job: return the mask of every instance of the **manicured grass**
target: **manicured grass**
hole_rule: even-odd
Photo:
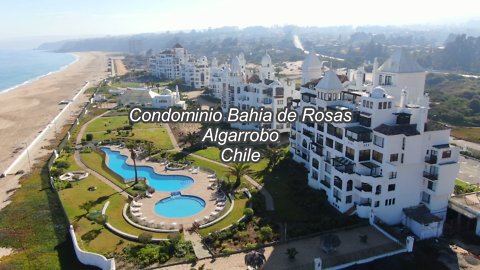
[[[123,181],[123,179],[118,175],[114,173],[106,166],[104,154],[96,151],[92,151],[91,153],[82,153],[80,154],[82,161],[86,166],[100,174],[108,179],[121,188],[126,188],[127,186]]]
[[[456,138],[464,140],[473,142],[478,143],[480,142],[480,128],[476,127],[459,127],[457,128],[453,128],[451,132],[451,135]]]
[[[165,128],[161,127],[156,128],[142,129],[134,129],[130,131],[128,136],[120,136],[115,132],[107,133],[106,131],[88,132],[85,133],[83,138],[85,139],[87,134],[89,133],[93,135],[93,140],[100,141],[115,139],[142,140],[153,142],[155,147],[158,149],[168,150],[173,148],[171,141]]]
[[[193,152],[194,154],[219,162],[221,162],[220,157],[220,149],[216,147],[208,147],[208,148],[200,150]]]
[[[115,82],[110,85],[110,88],[118,88],[135,87],[144,87],[146,86],[142,83],[135,82],[131,82],[119,81],[120,82]]]
[[[200,229],[199,232],[202,236],[206,236],[210,233],[217,231],[226,227],[238,221],[243,215],[244,210],[248,201],[248,199],[239,199],[234,201],[234,207],[231,213],[221,221],[213,225],[203,229]],[[230,206],[229,204],[228,207]]]
[[[110,130],[115,130],[118,128],[129,125],[128,117],[126,116],[104,116],[97,119],[88,125],[85,132],[96,132]]]
[[[227,174],[228,168],[222,166],[218,164],[194,157],[189,155],[187,158],[188,160],[192,161],[194,166],[200,166],[200,167],[209,169],[215,171],[216,174],[219,179],[225,179],[227,178]],[[251,187],[251,184],[242,177],[241,182],[242,180],[242,186],[249,188]],[[229,177],[231,181],[234,181],[233,177]]]
[[[59,194],[68,216],[74,226],[79,244],[83,249],[93,252],[105,254],[111,252],[120,251],[131,241],[123,240],[124,244],[119,244],[121,238],[112,233],[102,226],[90,221],[85,217],[86,211],[79,207],[84,203],[90,201],[95,202],[95,206],[89,211],[101,210],[107,200],[122,200],[123,196],[119,194],[110,187],[93,176],[90,176],[73,184],[72,188],[61,190]],[[99,235],[94,239],[90,241],[85,241],[81,239],[85,234],[93,231],[98,231]],[[98,189],[94,191],[88,191],[89,186],[94,186]],[[119,208],[117,211],[121,211]]]
[[[12,203],[3,209],[0,216],[0,246],[15,248],[15,253],[7,257],[2,258],[1,269],[86,269],[76,259],[70,238],[67,238],[68,232],[68,222],[62,210],[60,201],[50,186],[47,168],[35,169],[32,173],[21,180],[21,186],[11,197]]]

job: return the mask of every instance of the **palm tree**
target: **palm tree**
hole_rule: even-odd
[[[227,173],[228,176],[234,176],[236,179],[235,184],[235,188],[236,188],[240,185],[241,179],[244,175],[254,172],[250,169],[250,165],[249,165],[245,163],[235,163],[231,165],[228,170]]]
[[[200,136],[199,135],[198,133],[194,132],[189,132],[180,140],[185,144],[189,144],[191,146],[195,145],[198,141]]]
[[[253,268],[254,269],[259,269],[266,261],[266,257],[261,253],[257,251],[253,251],[245,255],[244,261],[246,265]]]
[[[290,260],[294,260],[297,254],[298,254],[298,250],[297,252],[296,248],[288,248],[286,252],[286,254]]]
[[[267,146],[267,147],[264,151],[264,157],[268,159],[268,163],[267,168],[269,169],[273,169],[274,166],[284,157],[285,153],[282,148],[274,147]]]
[[[130,144],[128,147],[128,148],[130,151],[130,156],[133,161],[134,166],[135,180],[134,185],[137,185],[138,183],[138,176],[137,172],[136,161],[137,155],[134,149],[135,147],[135,145],[134,144]]]

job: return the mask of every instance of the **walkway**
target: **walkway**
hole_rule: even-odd
[[[184,231],[184,237],[186,241],[191,241],[194,251],[195,255],[198,259],[202,259],[206,258],[211,257],[211,254],[201,241],[201,236],[197,233],[195,232],[191,233],[193,232]]]
[[[76,163],[84,170],[88,172],[108,185],[118,192],[122,194],[123,196],[128,197],[128,193],[108,179],[97,172],[91,169],[82,162],[80,155],[80,150],[75,150],[74,157]],[[101,114],[95,117],[83,125],[79,131],[76,140],[76,145],[80,145],[81,144],[81,140],[86,129],[89,124],[99,118],[105,115],[108,111],[106,112]]]
[[[265,199],[266,210],[269,211],[274,211],[274,203],[273,198],[266,188],[262,185],[257,182],[249,176],[245,174],[244,178],[253,186],[258,189]],[[174,150],[185,153],[197,158],[210,162],[214,163],[226,168],[231,168],[228,165],[223,163],[206,158],[186,151],[184,151],[180,148],[176,139],[169,125],[167,123],[166,128],[167,132],[169,136],[174,147]]]

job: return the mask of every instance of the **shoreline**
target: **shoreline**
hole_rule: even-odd
[[[85,85],[94,86],[109,75],[106,72],[108,57],[105,53],[95,52],[74,52],[76,60],[56,71],[28,83],[15,88],[15,91],[1,92],[0,97],[0,132],[2,136],[0,143],[0,175],[7,169],[15,172],[21,170],[28,172],[39,158],[50,152],[47,147],[65,125],[69,124],[85,102],[89,101],[87,96],[82,94]],[[0,193],[18,186],[12,183],[7,183],[10,176],[0,182]],[[75,97],[77,99],[66,105],[58,104],[63,100],[70,100]],[[28,147],[28,158],[20,158]],[[41,138],[37,139],[43,130],[50,127],[48,131],[42,134]],[[38,143],[34,146],[29,146],[34,139]],[[0,194],[0,199],[4,195]]]
[[[50,75],[60,72],[66,69],[72,65],[79,61],[80,57],[77,55],[73,53],[65,53],[74,56],[74,60],[68,64],[64,65],[57,69],[49,72],[45,74],[43,74],[27,80],[21,83],[15,85],[11,87],[3,89],[0,89],[0,95],[7,93],[18,88],[29,84],[39,80]]]

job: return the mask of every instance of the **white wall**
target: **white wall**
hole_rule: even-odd
[[[73,244],[76,255],[79,261],[84,264],[98,267],[103,270],[114,270],[116,269],[115,265],[115,261],[112,257],[112,259],[108,259],[102,255],[101,255],[94,253],[83,251],[78,245],[78,241],[77,243],[75,232],[74,234],[73,226],[70,225],[70,229],[69,229]]]

